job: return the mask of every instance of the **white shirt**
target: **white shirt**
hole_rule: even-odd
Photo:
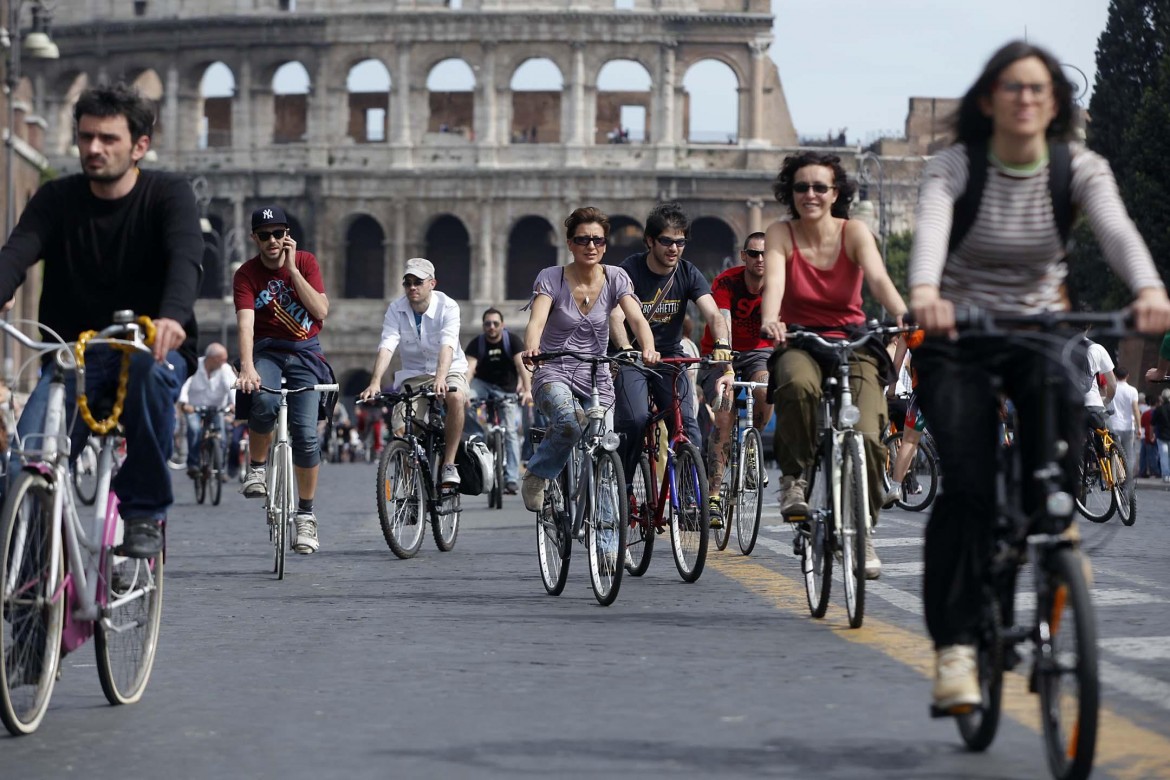
[[[449,346],[454,350],[449,373],[467,374],[468,364],[460,343],[460,308],[458,303],[440,291],[433,290],[429,305],[416,329],[415,313],[405,295],[392,302],[388,307],[385,315],[379,347],[393,353],[401,344],[402,350],[402,368],[394,374],[394,384],[398,385],[410,378],[422,375],[435,375],[441,346]]]
[[[1133,418],[1133,408],[1138,396],[1138,391],[1126,381],[1118,381],[1112,403],[1115,409],[1115,413],[1111,419],[1111,426],[1115,432],[1126,431],[1132,431],[1139,426]]]
[[[183,384],[178,402],[198,407],[202,406],[223,408],[234,404],[234,393],[233,386],[236,380],[236,373],[229,364],[225,363],[209,376],[204,368],[206,357],[199,357],[197,371]]]
[[[1115,365],[1104,347],[1094,342],[1090,342],[1088,349],[1088,360],[1092,381],[1090,389],[1085,395],[1084,405],[1088,407],[1104,408],[1104,403],[1097,384],[1097,375],[1113,371]]]

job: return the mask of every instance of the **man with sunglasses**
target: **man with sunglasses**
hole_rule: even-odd
[[[683,357],[682,334],[688,303],[694,301],[714,333],[712,356],[715,360],[730,363],[730,347],[727,327],[711,294],[711,287],[702,273],[691,263],[682,259],[690,222],[679,203],[668,202],[656,206],[648,216],[644,232],[646,251],[629,256],[620,266],[629,275],[653,334],[655,347],[663,357]],[[627,484],[631,484],[650,413],[646,398],[651,397],[658,409],[668,409],[673,399],[671,376],[648,377],[634,367],[622,367],[615,381],[615,430],[623,435],[620,451],[625,467]],[[696,417],[696,402],[687,373],[682,370],[675,375],[686,436],[697,446],[702,443]],[[621,351],[634,348],[635,340],[619,308],[611,316],[611,342]],[[716,397],[722,398],[731,386],[732,374],[729,364],[716,383]],[[722,523],[722,515],[712,514],[712,523]]]
[[[504,428],[505,450],[504,492],[512,496],[518,492],[520,451],[520,415],[514,394],[518,394],[521,404],[532,404],[532,399],[529,387],[530,373],[525,369],[521,355],[524,349],[523,339],[505,328],[502,313],[494,307],[486,310],[482,319],[483,333],[469,341],[465,349],[468,366],[467,376],[470,380],[470,398],[502,398],[501,421]],[[473,416],[468,419],[474,430],[482,430]]]
[[[764,232],[754,232],[746,239],[740,253],[741,264],[725,271],[715,278],[711,285],[713,298],[731,334],[732,349],[738,353],[732,365],[736,377],[741,381],[768,382],[767,361],[773,350],[772,341],[761,337],[761,305],[765,268],[764,258],[765,236]],[[726,404],[713,414],[713,425],[709,445],[709,465],[710,507],[722,515],[722,499],[719,493],[731,430],[735,419],[735,410],[731,404]],[[755,400],[753,426],[762,431],[772,416],[773,408],[765,386],[755,391]],[[708,398],[718,397],[717,382],[724,372],[718,368],[703,368],[699,375],[699,384]],[[715,348],[715,340],[709,324],[704,332],[700,347],[701,354],[711,354]]]
[[[252,215],[252,239],[259,253],[239,267],[234,278],[234,296],[237,313],[241,365],[237,387],[247,395],[263,386],[279,389],[283,377],[289,390],[333,381],[332,371],[326,362],[317,337],[330,308],[316,256],[299,249],[290,232],[288,219],[281,208],[274,205],[257,208]],[[317,391],[288,395],[288,417],[298,498],[293,549],[302,554],[312,554],[319,549],[314,503],[320,459],[317,423],[320,399]],[[241,492],[247,498],[266,496],[266,463],[280,398],[277,394],[257,392],[251,400],[248,422],[250,464]]]

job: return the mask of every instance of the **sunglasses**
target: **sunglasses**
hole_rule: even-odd
[[[607,245],[607,239],[602,236],[574,236],[571,240],[575,245],[583,247],[589,246],[591,243],[595,246],[599,247],[603,247]]]
[[[502,322],[492,321],[484,321],[483,324],[484,327],[494,328],[502,326]]]
[[[809,183],[807,182],[798,182],[793,185],[793,191],[802,194],[807,193],[810,189],[817,194],[825,194],[836,187],[822,182]]]
[[[659,235],[655,240],[661,246],[665,248],[669,248],[673,245],[681,249],[685,247],[687,240],[686,238],[681,238],[673,239]]]
[[[752,258],[759,258],[764,254],[764,250],[755,250],[750,249],[746,250],[743,250],[745,254]]]
[[[266,242],[273,238],[281,240],[291,232],[286,229],[277,229],[272,231],[256,231],[255,234],[258,239],[262,242]]]
[[[424,286],[424,281],[413,277],[403,278],[403,286],[408,288],[419,287]]]

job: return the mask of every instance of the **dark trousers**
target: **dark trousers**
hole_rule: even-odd
[[[674,367],[664,365],[660,367],[662,375],[650,377],[633,367],[622,367],[614,380],[616,404],[614,415],[614,429],[624,437],[618,450],[624,463],[627,483],[631,480],[640,455],[646,426],[651,416],[649,401],[651,396],[658,410],[670,409],[673,397],[672,382],[677,385],[685,434],[697,448],[703,445],[695,414],[695,401],[692,385],[686,371],[674,371]],[[672,435],[674,418],[672,413],[665,418]]]
[[[937,444],[943,472],[942,486],[926,529],[923,594],[926,625],[936,647],[973,643],[982,603],[982,588],[996,506],[996,479],[998,460],[998,401],[991,377],[1001,378],[1001,390],[1014,400],[1017,416],[1015,447],[1021,448],[1024,511],[1032,513],[1042,497],[1031,475],[1047,456],[1053,443],[1043,440],[1040,395],[1046,380],[1056,382],[1054,418],[1058,435],[1070,445],[1061,464],[1063,489],[1073,494],[1076,483],[1076,467],[1085,437],[1083,395],[1067,378],[1066,369],[1032,350],[1000,338],[982,338],[951,342],[929,340],[913,355],[919,378],[917,396]]]

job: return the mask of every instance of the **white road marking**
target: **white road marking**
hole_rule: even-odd
[[[1099,639],[1098,643],[1101,648],[1109,652],[1131,659],[1143,661],[1165,661],[1170,660],[1170,636],[1158,637],[1132,637]]]

